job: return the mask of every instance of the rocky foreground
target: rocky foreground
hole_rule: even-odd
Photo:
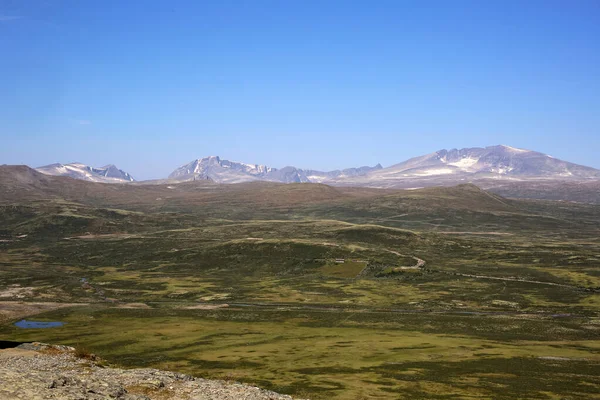
[[[0,350],[0,400],[34,400],[41,399],[88,400],[110,399],[127,400],[147,400],[151,399],[170,400],[204,400],[208,399],[221,400],[291,400],[291,397],[244,384],[202,379],[183,374],[153,369],[121,369],[101,366],[90,354],[83,358],[76,356],[74,349],[66,346],[54,346],[38,343],[22,344],[15,348]]]

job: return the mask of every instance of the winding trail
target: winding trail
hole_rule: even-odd
[[[476,279],[498,280],[499,281],[523,283],[542,285],[566,288],[581,291],[581,290],[593,292],[600,292],[600,288],[589,288],[573,285],[551,282],[526,279],[514,277],[499,277],[484,275],[460,273],[461,272],[446,271],[434,269],[429,271],[450,275]],[[411,257],[417,261],[416,265],[407,267],[394,267],[393,271],[421,269],[425,267],[426,261],[415,256],[407,255],[388,249],[384,250],[401,257]]]
[[[394,270],[402,270],[419,269],[424,267],[426,263],[426,261],[415,256],[410,255],[406,255],[393,250],[385,249],[387,251],[400,257],[409,257],[413,258],[416,262],[417,263],[413,266],[407,266],[395,267]]]

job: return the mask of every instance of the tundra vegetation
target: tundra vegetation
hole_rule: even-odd
[[[600,398],[600,205],[554,201],[507,199],[470,185],[407,191],[332,187],[316,184],[280,184],[258,183],[229,185],[195,182],[173,185],[110,185],[44,176],[26,168],[0,167],[0,340],[45,342],[76,346],[123,367],[158,367],[205,377],[241,381],[283,393],[315,399],[480,398]],[[39,321],[62,321],[64,326],[50,329],[19,329],[12,324],[26,316]]]

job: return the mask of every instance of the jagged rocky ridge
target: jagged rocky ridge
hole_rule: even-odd
[[[192,161],[178,168],[169,175],[169,179],[177,180],[209,179],[221,183],[236,183],[260,180],[287,183],[315,182],[319,183],[351,176],[360,176],[383,167],[379,164],[373,167],[352,168],[327,172],[312,170],[305,170],[290,166],[279,169],[262,165],[228,161],[216,156],[211,156]]]

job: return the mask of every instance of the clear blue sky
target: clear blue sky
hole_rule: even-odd
[[[600,169],[600,0],[390,1],[286,1],[84,1],[0,0],[0,163],[38,166],[54,162],[78,161],[97,166],[113,163],[140,179],[163,177],[183,163],[208,155],[278,167],[291,166],[330,169],[380,163],[385,166],[440,149],[504,144],[536,150]]]

